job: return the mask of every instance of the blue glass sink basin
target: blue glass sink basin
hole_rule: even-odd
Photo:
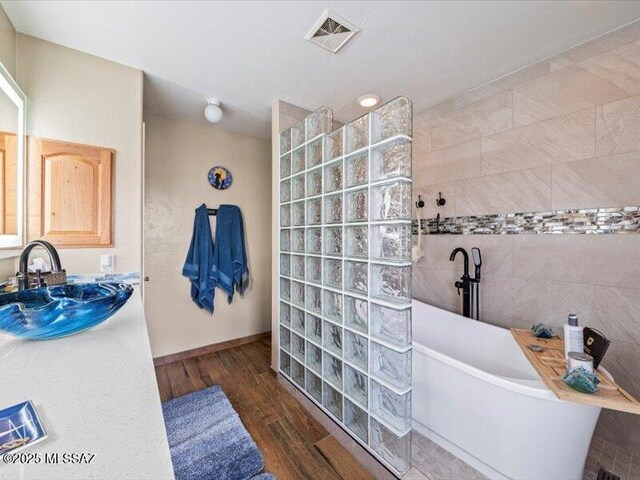
[[[133,288],[127,284],[107,283],[89,283],[85,284],[70,284],[41,288],[31,289],[0,295],[0,331],[25,339],[42,340],[57,338],[74,334],[98,325],[115,313],[131,296]]]

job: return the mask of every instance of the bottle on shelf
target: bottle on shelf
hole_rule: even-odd
[[[576,314],[572,313],[568,315],[567,325],[566,323],[564,326],[565,359],[568,367],[569,363],[569,352],[575,352],[584,353],[583,327],[578,325],[578,318]]]

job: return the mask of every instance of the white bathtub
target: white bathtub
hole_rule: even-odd
[[[413,305],[413,428],[473,466],[492,479],[509,478],[514,479],[557,480],[582,479],[583,469],[593,431],[601,408],[558,400],[544,384],[524,355],[508,330],[466,318],[414,300]]]

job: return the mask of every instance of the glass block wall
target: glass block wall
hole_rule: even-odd
[[[279,370],[362,445],[400,476],[410,468],[411,392],[411,178],[412,105],[408,99],[400,97],[334,131],[330,131],[333,124],[332,111],[325,106],[280,135],[280,236],[279,300],[280,333]]]

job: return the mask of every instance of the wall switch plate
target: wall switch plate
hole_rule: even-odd
[[[101,273],[113,273],[115,264],[115,256],[112,254],[104,254],[100,256],[100,269]]]

